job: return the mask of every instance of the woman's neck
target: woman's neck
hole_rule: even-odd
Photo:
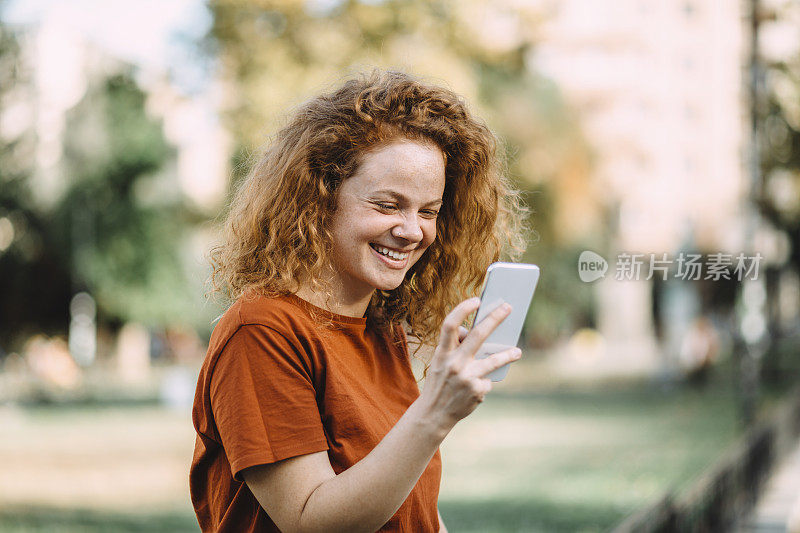
[[[327,294],[315,291],[307,285],[301,285],[300,289],[296,292],[296,296],[316,306],[327,310],[333,313],[341,315],[359,318],[364,317],[370,302],[372,294],[358,298],[349,298],[343,294],[337,294],[334,290],[329,299]]]

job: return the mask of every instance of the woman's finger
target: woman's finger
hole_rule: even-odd
[[[483,359],[473,361],[470,365],[467,371],[470,375],[483,378],[488,374],[498,369],[507,364],[518,360],[521,356],[521,349],[514,347],[493,354]]]
[[[461,302],[447,315],[442,325],[439,345],[447,350],[452,350],[459,346],[460,339],[460,331],[459,329],[468,316],[477,309],[480,303],[480,299],[476,297]]]
[[[496,308],[479,323],[474,326],[461,344],[462,352],[466,358],[472,358],[487,338],[511,312],[511,307],[509,303],[504,303]]]

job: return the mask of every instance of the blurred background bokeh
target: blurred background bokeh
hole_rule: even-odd
[[[188,493],[188,469],[195,438],[189,414],[198,371],[213,324],[226,302],[207,297],[208,254],[233,187],[294,105],[371,66],[401,69],[456,90],[499,137],[511,177],[532,210],[527,261],[541,265],[542,275],[522,340],[526,354],[477,412],[461,423],[445,441],[440,510],[450,531],[602,531],[631,519],[652,523],[666,496],[673,519],[703,521],[709,503],[728,489],[744,514],[800,433],[798,387],[800,329],[800,2],[785,0],[431,0],[71,0],[0,0],[0,435],[0,531],[197,531]],[[579,276],[579,256],[590,250],[609,262],[605,277],[586,283]],[[695,254],[705,262],[699,279],[686,279],[677,258]],[[642,254],[641,276],[628,280],[620,269],[622,254]],[[736,270],[738,255],[760,258],[748,276]],[[727,472],[737,480],[728,487],[709,480]],[[721,267],[714,276],[707,265],[715,255]]]

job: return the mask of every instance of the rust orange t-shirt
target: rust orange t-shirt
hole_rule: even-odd
[[[202,531],[224,532],[266,532],[279,531],[243,481],[240,471],[251,466],[271,463],[295,456],[327,450],[333,470],[337,475],[363,458],[379,443],[420,393],[411,369],[405,335],[397,323],[388,334],[368,328],[366,319],[331,314],[293,295],[270,298],[254,295],[239,299],[223,316],[214,330],[198,381],[193,409],[193,420],[197,435],[190,475],[191,498]],[[405,502],[380,531],[438,532],[437,500],[441,475],[441,461],[438,449]],[[311,308],[334,323],[335,329],[317,326],[308,312]]]

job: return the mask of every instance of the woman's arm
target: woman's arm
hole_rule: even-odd
[[[519,357],[518,350],[507,350],[478,361],[474,360],[474,354],[486,338],[508,314],[508,309],[499,308],[473,329],[463,342],[459,342],[458,326],[479,305],[476,298],[458,305],[445,320],[440,343],[431,365],[423,392],[375,448],[361,460],[338,475],[334,473],[325,452],[314,453],[248,469],[242,472],[245,480],[258,501],[280,529],[289,532],[375,531],[390,519],[406,499],[444,438],[458,421],[474,410],[491,387],[491,381],[483,376]]]
[[[319,452],[245,470],[243,475],[252,492],[279,528],[286,532],[326,531],[376,531],[391,518],[408,496],[450,428],[434,419],[419,402],[415,402],[378,445],[364,458],[337,476],[333,471],[326,452]]]

